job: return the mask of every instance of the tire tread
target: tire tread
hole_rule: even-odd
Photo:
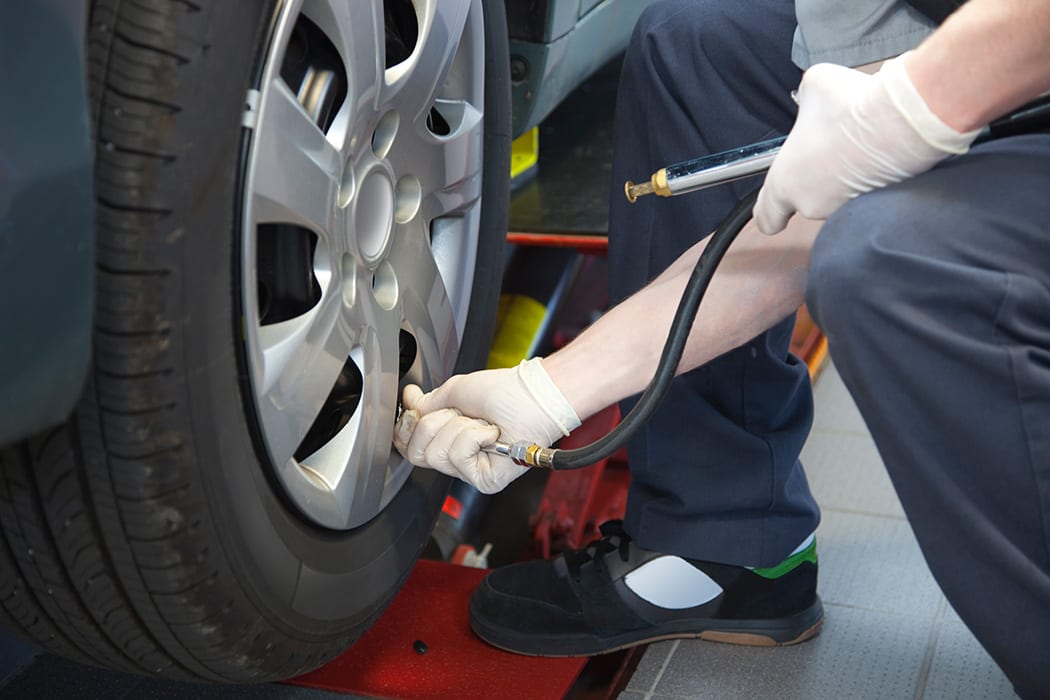
[[[274,665],[295,672],[294,662],[244,658],[247,649],[236,643],[246,625],[254,627],[261,643],[275,648],[284,636],[260,621],[265,617],[237,596],[237,581],[206,534],[207,502],[192,476],[195,468],[185,412],[177,396],[174,320],[167,301],[178,286],[172,278],[176,252],[155,234],[175,212],[168,194],[177,158],[164,140],[173,138],[158,123],[176,132],[183,108],[175,98],[181,72],[208,48],[192,36],[206,36],[207,13],[194,3],[165,0],[96,0],[89,21],[89,80],[97,138],[96,189],[98,248],[94,367],[74,419],[50,434],[1,453],[0,516],[2,523],[0,609],[7,625],[49,650],[77,661],[127,671],[187,680],[246,681],[268,678]]]

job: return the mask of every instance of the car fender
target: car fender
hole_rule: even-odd
[[[0,3],[0,85],[0,195],[0,445],[8,444],[60,422],[69,412],[81,392],[90,355],[93,300],[94,243],[93,148],[88,98],[85,32],[88,14],[87,3],[64,0],[35,0],[31,2]]]

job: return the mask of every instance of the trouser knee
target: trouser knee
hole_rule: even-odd
[[[625,64],[627,70],[644,70],[650,79],[663,82],[692,81],[696,79],[695,71],[705,71],[708,67],[718,70],[717,63],[724,63],[723,69],[741,62],[733,58],[749,50],[751,34],[759,35],[763,20],[768,24],[771,20],[769,13],[763,10],[764,2],[738,3],[727,3],[720,0],[658,0],[645,8],[637,21],[628,46]],[[695,70],[684,73],[660,69],[679,68],[688,63]]]
[[[906,261],[907,256],[900,254],[910,247],[909,237],[921,236],[922,216],[906,192],[880,191],[850,201],[826,221],[819,234],[811,255],[806,297],[807,308],[828,336],[845,335],[876,322],[872,312],[883,316],[890,307],[899,307],[909,294],[909,275],[914,276],[916,260]]]
[[[719,0],[657,0],[646,7],[639,16],[631,41],[634,44],[646,38],[681,37],[718,37],[740,32],[741,28],[733,22],[733,16],[747,11],[747,8],[734,8],[732,3],[726,3]]]

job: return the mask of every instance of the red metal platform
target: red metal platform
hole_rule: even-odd
[[[319,670],[293,680],[291,684],[370,697],[409,700],[447,700],[451,698],[469,698],[511,700],[538,700],[564,698],[587,663],[587,658],[547,658],[520,656],[491,647],[477,638],[469,628],[467,608],[470,594],[488,571],[421,559],[389,608],[369,631],[349,650]],[[425,654],[416,650],[417,640],[425,644]]]

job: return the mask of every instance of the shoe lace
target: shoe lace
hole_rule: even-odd
[[[583,548],[565,552],[564,556],[569,572],[575,579],[579,579],[583,566],[594,561],[594,567],[598,570],[604,567],[604,555],[617,550],[622,562],[628,562],[630,554],[630,537],[623,529],[621,520],[613,520],[604,523],[599,526],[601,538],[593,541]]]

